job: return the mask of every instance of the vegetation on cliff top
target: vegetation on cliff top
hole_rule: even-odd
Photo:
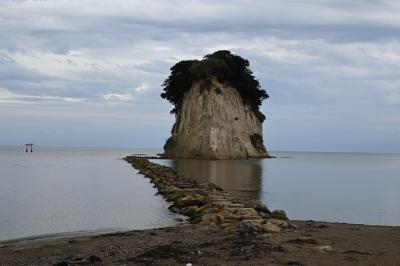
[[[253,111],[262,123],[266,117],[258,110],[263,100],[269,97],[265,90],[262,89],[258,81],[254,76],[249,67],[249,61],[226,50],[221,50],[207,55],[201,60],[188,60],[180,61],[172,67],[170,76],[163,83],[164,91],[161,95],[162,98],[166,99],[175,106],[171,113],[177,113],[182,103],[184,95],[191,88],[193,83],[197,81],[205,82],[204,89],[208,88],[211,83],[211,79],[216,78],[220,83],[224,83],[236,89],[240,94],[244,103],[250,105]]]

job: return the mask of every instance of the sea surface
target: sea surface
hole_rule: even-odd
[[[34,146],[34,153],[25,153],[25,147],[0,146],[0,240],[12,239],[38,235],[82,231],[104,231],[151,228],[176,225],[178,216],[167,211],[168,204],[159,196],[155,195],[156,189],[132,167],[120,158],[130,154],[154,155],[161,150],[141,149],[70,148]],[[268,159],[232,160],[213,161],[180,159],[152,161],[173,167],[179,174],[188,174],[202,182],[212,182],[239,197],[250,198],[262,201],[271,209],[284,209],[291,219],[317,220],[369,224],[392,225],[400,225],[400,154],[323,153],[305,152],[269,152],[278,158]]]
[[[152,160],[173,167],[179,174],[188,174],[202,182],[211,182],[221,187],[237,197],[251,198],[265,203],[271,210],[278,209],[285,210],[289,218],[303,220],[316,220],[377,225],[400,225],[400,154],[335,153],[311,152],[293,152],[273,151],[269,153],[277,158],[268,159],[230,160],[213,161],[184,159],[162,160]]]
[[[168,205],[161,196],[155,196],[157,190],[130,165],[121,159],[132,153],[152,153],[152,150],[128,149],[78,148],[33,147],[34,151],[26,153],[24,147],[8,147],[0,146],[0,240],[12,239],[38,235],[82,231],[100,231],[105,232],[117,230],[138,229],[152,228],[176,225],[176,215],[167,210]]]

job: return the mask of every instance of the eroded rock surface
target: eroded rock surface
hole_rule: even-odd
[[[268,154],[263,143],[262,123],[248,104],[244,104],[242,99],[237,90],[213,79],[210,83],[199,82],[195,82],[192,87],[185,95],[181,106],[176,115],[176,122],[172,130],[172,135],[167,141],[164,147],[165,155],[171,157],[197,158],[210,159],[233,159],[255,157],[268,157]]]

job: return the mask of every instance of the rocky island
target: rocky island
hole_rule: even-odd
[[[88,233],[4,241],[0,242],[0,265],[55,265],[59,266],[78,265],[298,265],[400,265],[400,227],[364,225],[311,221],[290,221],[283,210],[271,211],[260,202],[236,197],[212,183],[201,182],[188,175],[181,175],[169,167],[157,163],[158,157],[128,156],[124,159],[151,183],[170,205],[168,209],[187,218],[179,220],[182,224],[175,227],[96,234]],[[172,113],[176,115],[176,121],[170,137],[164,147],[165,156],[210,159],[231,159],[257,157],[269,157],[262,140],[262,124],[265,118],[259,109],[261,102],[269,96],[260,86],[250,70],[248,61],[227,51],[218,51],[205,57],[201,60],[181,61],[171,68],[171,74],[165,82],[162,97],[170,101],[174,106]]]
[[[205,56],[202,60],[194,60],[182,61],[174,65],[171,69],[171,74],[164,83],[164,92],[161,96],[171,102],[175,106],[171,113],[176,115],[176,121],[172,129],[172,135],[167,141],[164,147],[164,154],[169,157],[197,158],[206,159],[234,159],[256,157],[269,157],[263,142],[262,124],[265,119],[259,108],[263,100],[268,98],[268,94],[260,86],[249,67],[249,61],[228,51],[222,50]]]

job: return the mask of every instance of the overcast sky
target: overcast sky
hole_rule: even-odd
[[[162,147],[175,119],[169,112],[173,107],[160,97],[162,81],[169,75],[169,68],[182,59],[197,59],[216,50],[227,49],[248,59],[255,75],[271,97],[263,103],[262,111],[268,117],[264,124],[264,140],[268,150],[288,150],[400,152],[400,2],[396,0],[349,0],[205,1],[176,0],[172,1],[84,0],[20,1],[0,0],[0,144],[12,145],[32,142],[41,145],[144,147]]]

